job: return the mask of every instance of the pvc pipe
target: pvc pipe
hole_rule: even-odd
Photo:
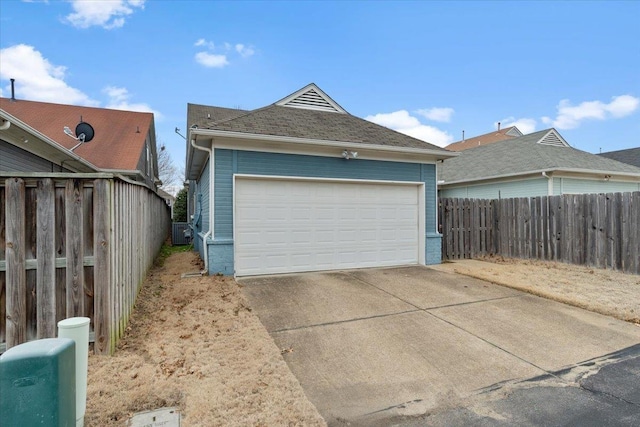
[[[208,152],[209,156],[209,203],[209,229],[204,236],[203,241],[203,246],[205,270],[207,274],[209,273],[208,260],[208,248],[207,241],[208,237],[213,235],[213,225],[214,213],[213,211],[214,207],[213,203],[215,198],[211,196],[211,189],[214,188],[214,176],[213,153],[213,149],[196,145],[196,141],[194,137],[190,141],[192,147],[199,150],[203,151]]]
[[[75,352],[76,362],[75,366],[76,370],[76,427],[83,427],[86,408],[87,380],[88,360],[89,331],[90,319],[86,317],[75,317],[58,321],[58,338],[69,338],[74,340],[76,344],[76,348]]]

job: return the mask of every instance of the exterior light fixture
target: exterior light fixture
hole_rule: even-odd
[[[356,159],[358,156],[358,152],[354,151],[343,150],[342,155],[342,157],[346,160],[352,159]]]

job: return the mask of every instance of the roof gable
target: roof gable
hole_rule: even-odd
[[[513,126],[509,128],[508,129],[506,133],[505,131],[505,135],[513,136],[516,137],[523,136],[523,133],[515,126]]]
[[[275,105],[286,107],[298,108],[331,112],[337,113],[348,114],[345,110],[313,83],[312,83],[275,103]]]
[[[554,146],[559,147],[570,147],[570,146],[555,129],[550,129],[542,138],[537,141],[538,144]]]

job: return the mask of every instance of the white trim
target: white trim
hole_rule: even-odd
[[[623,177],[640,179],[640,174],[636,173],[595,170],[572,168],[552,168],[546,169],[535,170],[511,174],[500,175],[471,179],[446,182],[438,181],[438,187],[446,187],[452,185],[463,184],[467,183],[471,186],[471,183],[479,185],[488,181],[496,180],[513,177],[522,177],[530,175],[538,175],[543,172],[558,174],[567,173],[571,173],[593,175],[610,175],[614,178],[619,178]]]
[[[209,159],[210,176],[209,189],[209,228],[211,232],[211,239],[215,241],[215,196],[214,198],[215,190],[215,151],[213,148],[213,144],[211,144],[211,149]]]
[[[353,179],[326,178],[314,177],[286,176],[263,175],[241,174],[233,174],[232,193],[232,233],[234,265],[234,277],[236,276],[235,267],[237,265],[236,252],[236,220],[237,216],[236,207],[236,183],[238,179],[264,179],[269,180],[315,182],[333,182],[338,183],[383,185],[398,185],[415,186],[418,193],[418,222],[417,226],[418,230],[418,252],[417,257],[419,265],[426,265],[426,188],[424,182],[408,181],[395,181],[375,180]]]
[[[234,181],[236,178],[245,179],[262,179],[269,180],[292,181],[307,181],[328,182],[343,183],[385,185],[405,185],[409,186],[416,185],[423,185],[426,183],[419,181],[408,181],[386,180],[357,179],[339,178],[315,177],[292,176],[272,175],[248,174],[243,174],[233,173]]]
[[[341,155],[342,150],[352,150],[369,159],[395,161],[403,156],[407,159],[403,161],[418,163],[426,163],[458,156],[460,154],[443,150],[388,146],[372,144],[312,139],[271,135],[253,134],[213,130],[197,129],[192,132],[193,137],[198,135],[213,138],[213,146],[220,148],[226,148],[238,150],[265,151],[296,154],[308,154],[314,152],[321,155],[325,155],[338,148],[337,157]],[[215,137],[231,139],[233,141],[222,141]]]
[[[214,148],[227,149],[239,151],[249,151],[280,154],[289,154],[305,156],[311,156],[335,158],[339,158],[346,161],[341,154],[345,150],[358,152],[358,158],[347,160],[355,162],[362,160],[411,163],[422,164],[435,164],[436,160],[430,157],[423,159],[417,159],[415,155],[407,153],[379,152],[374,152],[352,145],[345,144],[340,147],[331,146],[325,147],[316,146],[311,148],[291,147],[286,144],[278,144],[268,145],[257,143],[248,143],[241,146],[236,143],[225,141],[222,142],[214,141]]]
[[[313,83],[310,84],[275,103],[275,105],[286,107],[305,109],[345,114],[349,114],[346,111],[317,86]],[[312,90],[315,91],[320,97],[333,107],[335,111],[331,111],[330,109],[318,107],[298,105],[291,105],[290,102]]]

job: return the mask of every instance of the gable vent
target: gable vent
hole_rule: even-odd
[[[319,94],[314,90],[312,89],[284,104],[286,106],[291,106],[296,107],[313,109],[325,111],[329,111],[338,112],[338,110]]]
[[[562,140],[559,136],[559,135],[552,131],[551,131],[541,139],[538,143],[540,144],[554,146],[562,147],[566,147],[567,146]]]
[[[290,107],[314,110],[341,113],[347,113],[343,109],[314,84],[311,84],[306,87],[291,95],[276,103],[276,105]]]

